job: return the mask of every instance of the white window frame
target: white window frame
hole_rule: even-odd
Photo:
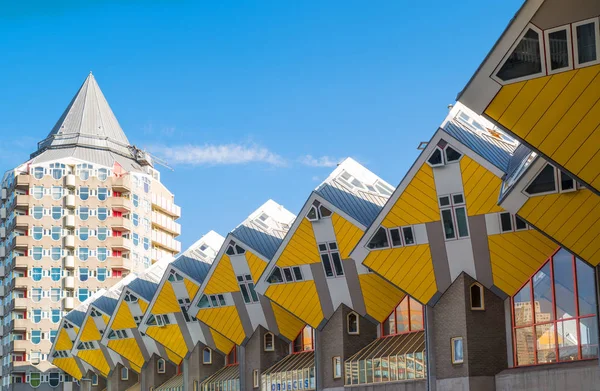
[[[453,193],[449,194],[438,196],[438,204],[440,211],[440,215],[444,236],[445,241],[449,241],[466,239],[470,238],[470,227],[468,221],[468,212],[466,204],[466,199],[464,193]],[[443,222],[444,220],[442,212],[446,210],[450,210],[454,227],[455,236],[452,238],[447,238]],[[468,235],[464,236],[459,236],[458,219],[457,220],[456,209],[459,208],[465,208],[465,222],[467,226]],[[440,200],[443,197],[448,197],[450,201],[450,205],[442,206]],[[454,195],[461,195],[463,199],[462,203],[454,204]]]
[[[577,22],[571,24],[571,33],[573,45],[573,56],[574,68],[577,69],[590,66],[595,65],[600,63],[600,18],[597,17],[592,18]],[[596,60],[580,64],[578,60],[577,28],[577,27],[594,22],[595,23],[596,43]]]
[[[347,316],[347,320],[346,324],[347,328],[347,334],[352,335],[359,335],[360,333],[360,318],[358,314],[356,312],[352,311]],[[350,331],[350,317],[352,316],[356,316],[356,324],[357,330],[355,331]]]
[[[253,388],[259,388],[260,386],[260,376],[259,371],[258,369],[254,369],[253,372]]]
[[[323,242],[317,243],[317,249],[319,253],[321,264],[325,273],[325,277],[329,279],[341,278],[345,276],[345,272],[344,268],[343,261],[337,241],[329,241],[327,242]],[[332,267],[333,276],[327,276],[326,270],[324,264],[324,262],[321,255],[327,254],[329,258],[331,269]],[[342,268],[342,275],[337,273],[332,255],[333,252],[337,252],[339,257]],[[335,242],[336,249],[330,249],[330,244]],[[326,250],[321,250],[319,246],[324,245],[326,246]],[[285,282],[285,276],[284,279]]]
[[[202,352],[202,361],[203,365],[211,365],[212,363],[212,349],[208,347],[205,347]],[[205,352],[208,352],[209,354],[209,361],[206,361],[205,358]]]
[[[157,361],[157,373],[162,374],[164,374],[166,371],[166,362],[163,358],[159,358]]]
[[[544,46],[543,42],[545,38],[544,32],[536,26],[530,23],[524,28],[524,29],[507,52],[501,62],[494,70],[491,75],[492,79],[502,85],[507,85],[516,83],[522,81],[533,79],[538,77],[547,76]],[[518,78],[505,81],[496,76],[497,74],[504,65],[510,56],[519,44],[529,29],[531,29],[538,33],[539,37],[539,46],[541,61],[541,72],[536,74],[529,75]]]
[[[255,285],[253,280],[251,274],[244,274],[236,276],[236,280],[240,289],[240,293],[242,294],[242,298],[245,304],[251,304],[258,303],[259,301],[258,293],[255,290]],[[249,300],[247,303],[245,300],[243,294],[242,287],[245,287]],[[257,296],[255,301],[253,297],[252,292]],[[252,290],[250,288],[250,284],[252,284]],[[247,277],[251,277],[248,281]],[[239,280],[241,277],[242,281]]]
[[[570,70],[574,68],[573,44],[572,35],[572,30],[570,25],[565,25],[549,29],[544,31],[544,40],[545,52],[544,52],[546,59],[545,58],[547,73],[549,75],[559,73]],[[567,47],[568,51],[569,63],[567,67],[561,68],[554,70],[551,69],[550,43],[549,34],[556,32],[564,30],[567,32]]]
[[[502,235],[502,233],[519,232],[529,230],[530,228],[526,221],[523,219],[519,217],[526,225],[526,227],[517,229],[516,221],[518,216],[509,212],[499,212],[498,214],[499,230]],[[504,230],[502,226],[502,215],[506,215],[504,214],[509,214],[511,218],[511,229],[509,230]]]
[[[270,332],[266,332],[263,338],[263,350],[267,352],[270,352],[276,350],[274,349],[275,339],[274,334]],[[267,337],[270,336],[271,338],[272,343],[271,344],[271,348],[267,348]]]
[[[129,379],[129,373],[128,368],[124,367],[122,367],[120,371],[120,379],[124,381]]]

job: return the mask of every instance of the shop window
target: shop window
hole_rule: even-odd
[[[598,358],[598,328],[596,318],[596,289],[594,269],[565,250],[560,248],[512,298],[513,314],[513,327],[514,361],[516,366],[523,366],[591,359]]]
[[[166,371],[166,363],[164,359],[161,358],[157,360],[157,373],[162,374],[164,374]]]
[[[470,287],[470,300],[471,310],[485,310],[484,295],[484,289],[482,285],[478,283],[473,283]]]
[[[411,297],[405,296],[403,299],[384,322],[380,324],[382,337],[393,335],[403,334],[418,331],[422,331],[424,328],[424,306]]]
[[[212,364],[212,350],[209,348],[207,347],[203,349],[203,364],[210,365],[208,364]]]
[[[300,353],[306,351],[314,351],[314,329],[307,325],[303,329],[295,339],[293,343],[292,349],[293,353]]]
[[[352,312],[347,315],[347,333],[351,335],[358,335],[360,330],[359,329],[359,316],[356,312]]]
[[[545,74],[545,65],[542,61],[541,34],[540,30],[530,25],[524,33],[508,57],[501,64],[499,71],[496,73],[496,77],[502,82],[522,80]]]
[[[465,361],[464,360],[463,337],[455,337],[451,339],[451,360],[452,364],[456,365],[457,364],[461,364]]]
[[[271,333],[269,332],[264,335],[264,351],[274,351],[274,335]]]
[[[340,379],[342,376],[342,361],[340,356],[336,356],[332,358],[332,368],[333,378],[336,379]]]

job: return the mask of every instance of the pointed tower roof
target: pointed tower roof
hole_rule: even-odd
[[[60,156],[70,156],[83,155],[81,148],[85,148],[100,151],[108,151],[130,159],[134,159],[130,144],[102,92],[91,71],[88,76],[64,112],[46,138],[38,143],[38,150],[32,154],[32,158],[50,150],[61,150]]]

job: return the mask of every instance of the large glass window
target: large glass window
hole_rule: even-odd
[[[43,235],[43,227],[33,227],[32,230],[32,236],[34,240],[41,240]]]
[[[107,269],[105,268],[98,268],[97,271],[97,277],[98,281],[102,282],[106,280],[107,276]]]
[[[35,179],[42,179],[42,178],[44,175],[44,168],[42,167],[34,167],[33,170],[33,174]]]
[[[42,289],[40,288],[32,288],[31,293],[33,303],[34,302],[38,302],[41,300],[42,296]]]
[[[61,197],[62,199],[63,191],[63,190],[61,186],[52,186],[51,190],[52,196],[52,198],[55,200],[59,200]]]
[[[58,226],[54,226],[52,227],[51,228],[51,236],[52,240],[58,241],[61,238],[62,234],[62,227]]]
[[[79,288],[78,293],[78,299],[82,302],[86,300],[89,296],[89,292],[87,288]]]
[[[598,332],[596,320],[596,305],[594,269],[561,248],[544,265],[522,288],[512,299],[515,354],[515,365],[522,366],[596,358],[598,354]]]
[[[524,77],[536,75],[542,73],[542,64],[540,44],[541,40],[540,34],[530,27],[499,70],[496,75],[500,80],[505,81],[520,79]]]
[[[80,207],[79,210],[79,217],[80,219],[85,221],[86,220],[89,218],[89,207]]]
[[[52,288],[51,291],[51,301],[56,302],[57,302],[60,300],[61,296],[61,289],[59,288]],[[54,313],[53,314],[54,316]]]
[[[60,322],[61,314],[61,310],[59,309],[52,309],[51,312],[51,322],[55,324]]]
[[[78,249],[78,256],[81,261],[87,261],[89,257],[89,248],[82,247]]]
[[[547,164],[540,172],[537,177],[533,180],[525,190],[525,193],[531,195],[547,193],[556,191],[556,185],[555,172],[554,167],[549,164]]]
[[[44,187],[42,186],[34,186],[32,190],[32,192],[33,198],[38,200],[42,198],[44,194]]]
[[[314,329],[307,325],[296,338],[293,342],[293,353],[299,353],[305,351],[310,351],[314,350]]]
[[[424,314],[423,305],[411,297],[406,296],[398,305],[390,315],[387,320],[381,324],[381,336],[387,336],[394,335],[423,330],[424,328]]]
[[[89,228],[84,227],[80,227],[78,231],[78,235],[80,240],[85,241],[89,238]]]
[[[238,283],[245,303],[249,304],[250,303],[257,303],[259,299],[255,290],[253,281],[251,275],[245,275],[237,276]]]

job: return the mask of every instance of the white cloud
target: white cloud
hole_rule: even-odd
[[[270,151],[269,149],[257,145],[227,144],[216,145],[212,144],[199,145],[157,146],[148,149],[171,164],[178,165],[232,165],[254,163],[264,163],[275,166],[282,166],[286,165],[286,161],[279,155]]]
[[[304,165],[312,167],[333,167],[338,166],[336,165],[344,159],[335,158],[328,156],[314,157],[311,155],[306,155],[299,158],[299,162]]]

